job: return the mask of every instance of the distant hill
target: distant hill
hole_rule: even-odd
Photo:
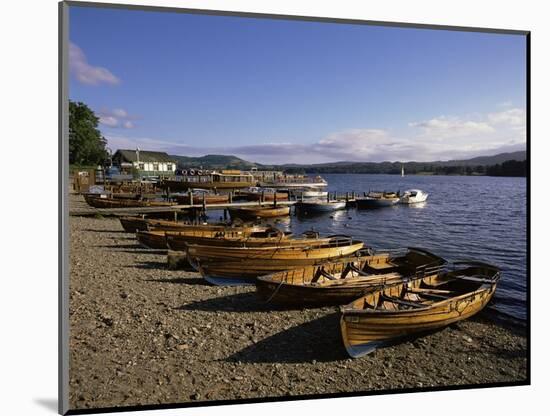
[[[395,174],[400,173],[402,164],[408,174],[422,173],[443,174],[486,174],[486,169],[480,167],[494,166],[507,161],[526,161],[526,150],[509,153],[503,153],[491,156],[482,156],[469,159],[459,160],[424,162],[360,162],[344,161],[315,164],[299,164],[265,165],[248,161],[232,155],[207,155],[199,157],[194,157],[171,155],[177,162],[179,168],[229,169],[235,169],[248,170],[254,167],[261,169],[270,169],[283,170],[289,173],[384,173]]]
[[[216,169],[241,169],[246,170],[256,166],[258,166],[258,164],[244,160],[235,156],[227,155],[207,155],[199,157],[194,157],[172,155],[169,156],[176,160],[179,168],[195,168]]]
[[[521,161],[526,160],[526,151],[516,151],[518,152],[502,153],[491,156],[482,156],[469,159],[459,160],[440,161],[420,162],[405,162],[403,163],[398,161],[394,162],[387,161],[381,162],[359,162],[347,161],[329,162],[305,165],[306,164],[285,164],[279,167],[287,168],[305,167],[309,168],[346,167],[363,165],[368,166],[399,165],[403,164],[406,168],[409,165],[426,165],[449,166],[468,166],[489,165],[500,164],[505,161],[512,160]]]
[[[515,151],[517,152],[505,153],[501,153],[496,155],[490,156],[482,156],[464,160],[454,160],[443,162],[435,162],[440,163],[443,165],[451,166],[467,166],[490,165],[501,164],[506,161],[513,160],[518,161],[522,161],[526,160],[526,151]]]

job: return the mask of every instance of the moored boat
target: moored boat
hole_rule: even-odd
[[[210,204],[221,204],[229,202],[229,194],[215,194],[208,191],[199,191],[195,190],[191,195],[187,194],[176,194],[171,196],[178,204],[187,205],[192,205],[190,204],[198,205],[203,203]]]
[[[394,192],[370,192],[363,197],[359,197],[355,199],[356,204],[358,208],[372,208],[385,207],[394,205],[398,203],[400,199],[398,194]]]
[[[284,192],[279,192],[272,188],[250,187],[238,192],[238,194],[234,197],[236,197],[250,201],[274,201],[275,199],[278,201],[288,200],[288,193]]]
[[[311,198],[316,199],[326,199],[329,192],[312,188],[306,188],[304,189],[299,189],[293,190],[293,195],[298,199],[307,199]]]
[[[136,231],[136,238],[142,247],[150,249],[155,249],[164,250],[168,248],[166,242],[165,231],[152,230],[154,231]]]
[[[289,306],[316,306],[345,304],[383,286],[402,283],[406,280],[416,279],[437,274],[445,263],[445,260],[427,251],[416,248],[411,248],[404,250],[375,253],[370,249],[362,249],[350,257],[320,264],[275,273],[257,277],[256,288],[258,296],[266,301]]]
[[[159,230],[184,230],[193,229],[214,230],[223,231],[229,226],[225,223],[207,224],[189,224],[175,221],[127,216],[126,216],[119,218],[121,224],[125,231],[129,233],[135,233],[136,231]]]
[[[259,218],[272,218],[284,216],[288,216],[290,212],[290,207],[288,206],[262,205],[264,206],[242,207],[233,207],[227,209],[232,219],[237,218],[244,220],[255,220]]]
[[[307,245],[293,246],[286,246],[282,245],[263,247],[219,247],[204,245],[197,245],[189,244],[187,250],[188,259],[191,265],[202,274],[205,279],[214,284],[224,285],[233,284],[254,284],[256,277],[262,275],[324,262],[351,255],[363,247],[363,242],[354,240],[350,237],[344,236],[333,236],[326,242],[319,243],[314,240]]]
[[[97,208],[117,208],[140,207],[150,207],[171,206],[176,205],[176,203],[166,202],[161,201],[141,200],[121,198],[114,198],[98,196],[94,196],[91,194],[85,194],[84,197],[86,202],[91,206]]]
[[[136,238],[144,247],[156,249],[169,249],[177,251],[184,251],[188,243],[215,245],[225,245],[238,242],[255,241],[273,245],[289,237],[289,235],[277,229],[268,226],[248,227],[188,226],[187,229],[183,228],[176,230],[160,230],[156,229],[136,232]]]
[[[347,204],[345,200],[330,200],[312,199],[300,201],[296,203],[296,208],[300,211],[304,213],[330,212],[338,210],[345,209]]]
[[[386,287],[365,295],[345,306],[341,307],[341,317],[340,322],[342,338],[348,354],[355,358],[369,353],[381,346],[400,338],[441,328],[453,323],[473,316],[485,307],[494,294],[501,273],[497,267],[479,262],[460,262],[459,269],[392,286]]]
[[[421,190],[415,189],[411,189],[403,192],[404,193],[400,196],[399,203],[404,204],[411,204],[424,202],[426,201],[429,194],[426,193]]]

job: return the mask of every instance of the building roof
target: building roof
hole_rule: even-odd
[[[139,162],[157,162],[176,163],[176,161],[170,157],[167,153],[163,152],[147,151],[139,150]],[[120,149],[115,152],[114,157],[120,156],[124,160],[128,162],[137,162],[137,156],[135,150]]]

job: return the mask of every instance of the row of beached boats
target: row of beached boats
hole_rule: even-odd
[[[289,307],[304,307],[330,305],[340,305],[340,324],[343,341],[350,356],[358,357],[401,337],[440,328],[469,317],[482,310],[494,294],[501,273],[497,267],[481,262],[449,263],[441,257],[419,248],[397,250],[375,251],[349,236],[322,236],[314,232],[296,236],[281,231],[271,226],[212,224],[192,225],[163,220],[124,217],[119,220],[127,232],[135,232],[140,244],[149,248],[174,250],[209,282],[216,285],[255,285],[258,296],[266,302]]]

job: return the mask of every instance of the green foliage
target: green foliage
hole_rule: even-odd
[[[107,142],[97,127],[99,119],[89,107],[85,103],[69,101],[69,160],[70,164],[83,165],[95,165],[102,164],[108,159],[108,154],[105,147]]]
[[[521,161],[509,160],[502,163],[487,167],[487,175],[492,176],[510,176],[523,177],[527,175],[527,161]]]

